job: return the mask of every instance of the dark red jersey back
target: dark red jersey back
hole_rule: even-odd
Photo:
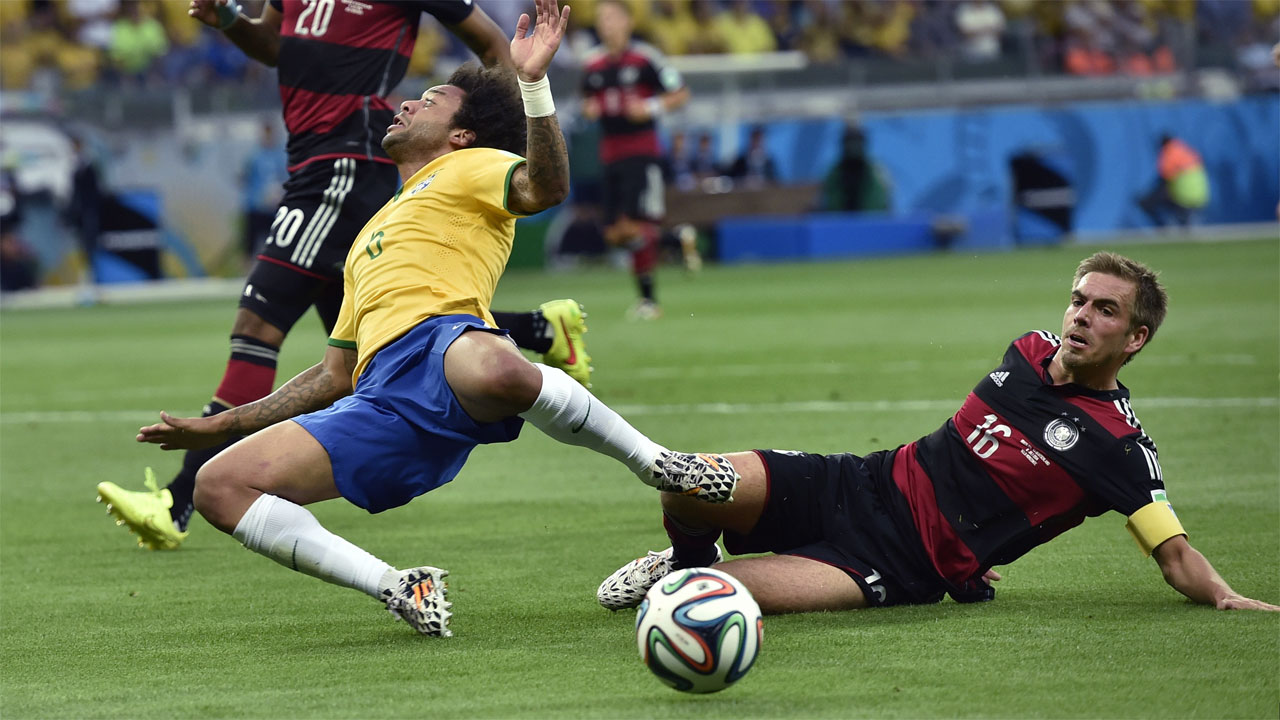
[[[446,24],[458,24],[470,14],[473,5],[467,0],[427,0],[384,2],[376,0],[271,0],[271,5],[283,15],[278,62],[278,78],[285,124],[289,132],[288,150],[290,171],[316,160],[346,157],[390,163],[380,143],[395,114],[386,97],[403,80],[416,40],[422,11],[428,12]]]
[[[1061,340],[1046,331],[1025,334],[1010,345],[1000,366],[983,378],[953,417],[939,430],[886,456],[885,495],[896,499],[898,517],[905,530],[918,533],[938,574],[959,588],[994,565],[1007,563],[1088,518],[1113,509],[1127,516],[1154,500],[1153,492],[1165,489],[1154,445],[1131,411],[1127,388],[1100,392],[1076,385],[1053,385],[1046,370]]]

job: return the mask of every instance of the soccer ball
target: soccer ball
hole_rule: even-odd
[[[642,661],[664,683],[683,692],[708,693],[720,691],[742,678],[752,666],[757,656],[762,638],[763,626],[760,609],[748,591],[739,581],[723,572],[708,568],[692,568],[671,572],[652,587],[638,608],[636,628],[637,643]]]

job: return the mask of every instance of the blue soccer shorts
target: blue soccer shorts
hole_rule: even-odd
[[[353,393],[325,409],[293,419],[321,443],[329,455],[337,488],[346,500],[373,513],[397,507],[454,479],[475,445],[512,441],[518,436],[524,420],[516,416],[492,423],[477,423],[465,413],[444,378],[444,352],[464,332],[476,329],[506,336],[506,331],[488,328],[480,318],[470,315],[451,315],[429,318],[378,352],[358,380]]]

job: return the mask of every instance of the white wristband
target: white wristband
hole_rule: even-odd
[[[665,106],[660,96],[649,97],[646,103],[650,118],[658,118],[665,110]]]
[[[552,95],[550,90],[548,77],[544,76],[535,82],[518,81],[527,117],[547,117],[556,113]]]

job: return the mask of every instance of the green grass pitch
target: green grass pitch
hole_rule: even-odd
[[[608,613],[593,600],[597,582],[621,563],[666,544],[655,495],[613,460],[554,443],[531,428],[514,444],[479,448],[456,482],[376,518],[338,500],[313,507],[323,524],[399,567],[428,563],[451,569],[455,638],[420,638],[366,596],[287,571],[195,519],[188,543],[178,552],[145,552],[92,501],[100,479],[139,489],[145,464],[167,480],[181,458],[133,441],[134,431],[161,410],[196,414],[215,386],[225,360],[232,301],[4,312],[0,331],[0,717],[460,718],[930,718],[934,717],[1275,718],[1280,702],[1280,615],[1221,612],[1192,605],[1163,583],[1154,561],[1142,558],[1116,514],[1094,519],[1006,568],[996,602],[767,618],[760,661],[740,684],[713,696],[686,696],[663,687],[638,661],[631,612]],[[668,268],[658,279],[667,317],[644,325],[623,319],[634,290],[625,272],[511,273],[502,281],[496,306],[530,309],[543,300],[573,295],[588,307],[596,392],[659,442],[686,450],[726,451],[763,447],[864,453],[912,440],[938,427],[1017,335],[1031,329],[1060,330],[1074,264],[1093,249],[1079,246],[999,254],[949,255],[834,263],[709,268],[693,279]],[[1171,499],[1195,544],[1238,592],[1280,603],[1280,251],[1273,239],[1229,244],[1129,245],[1118,249],[1161,269],[1172,298],[1169,318],[1151,345],[1120,376],[1134,394],[1134,409],[1158,444]],[[325,346],[318,324],[309,317],[284,345],[281,380],[318,361]]]

